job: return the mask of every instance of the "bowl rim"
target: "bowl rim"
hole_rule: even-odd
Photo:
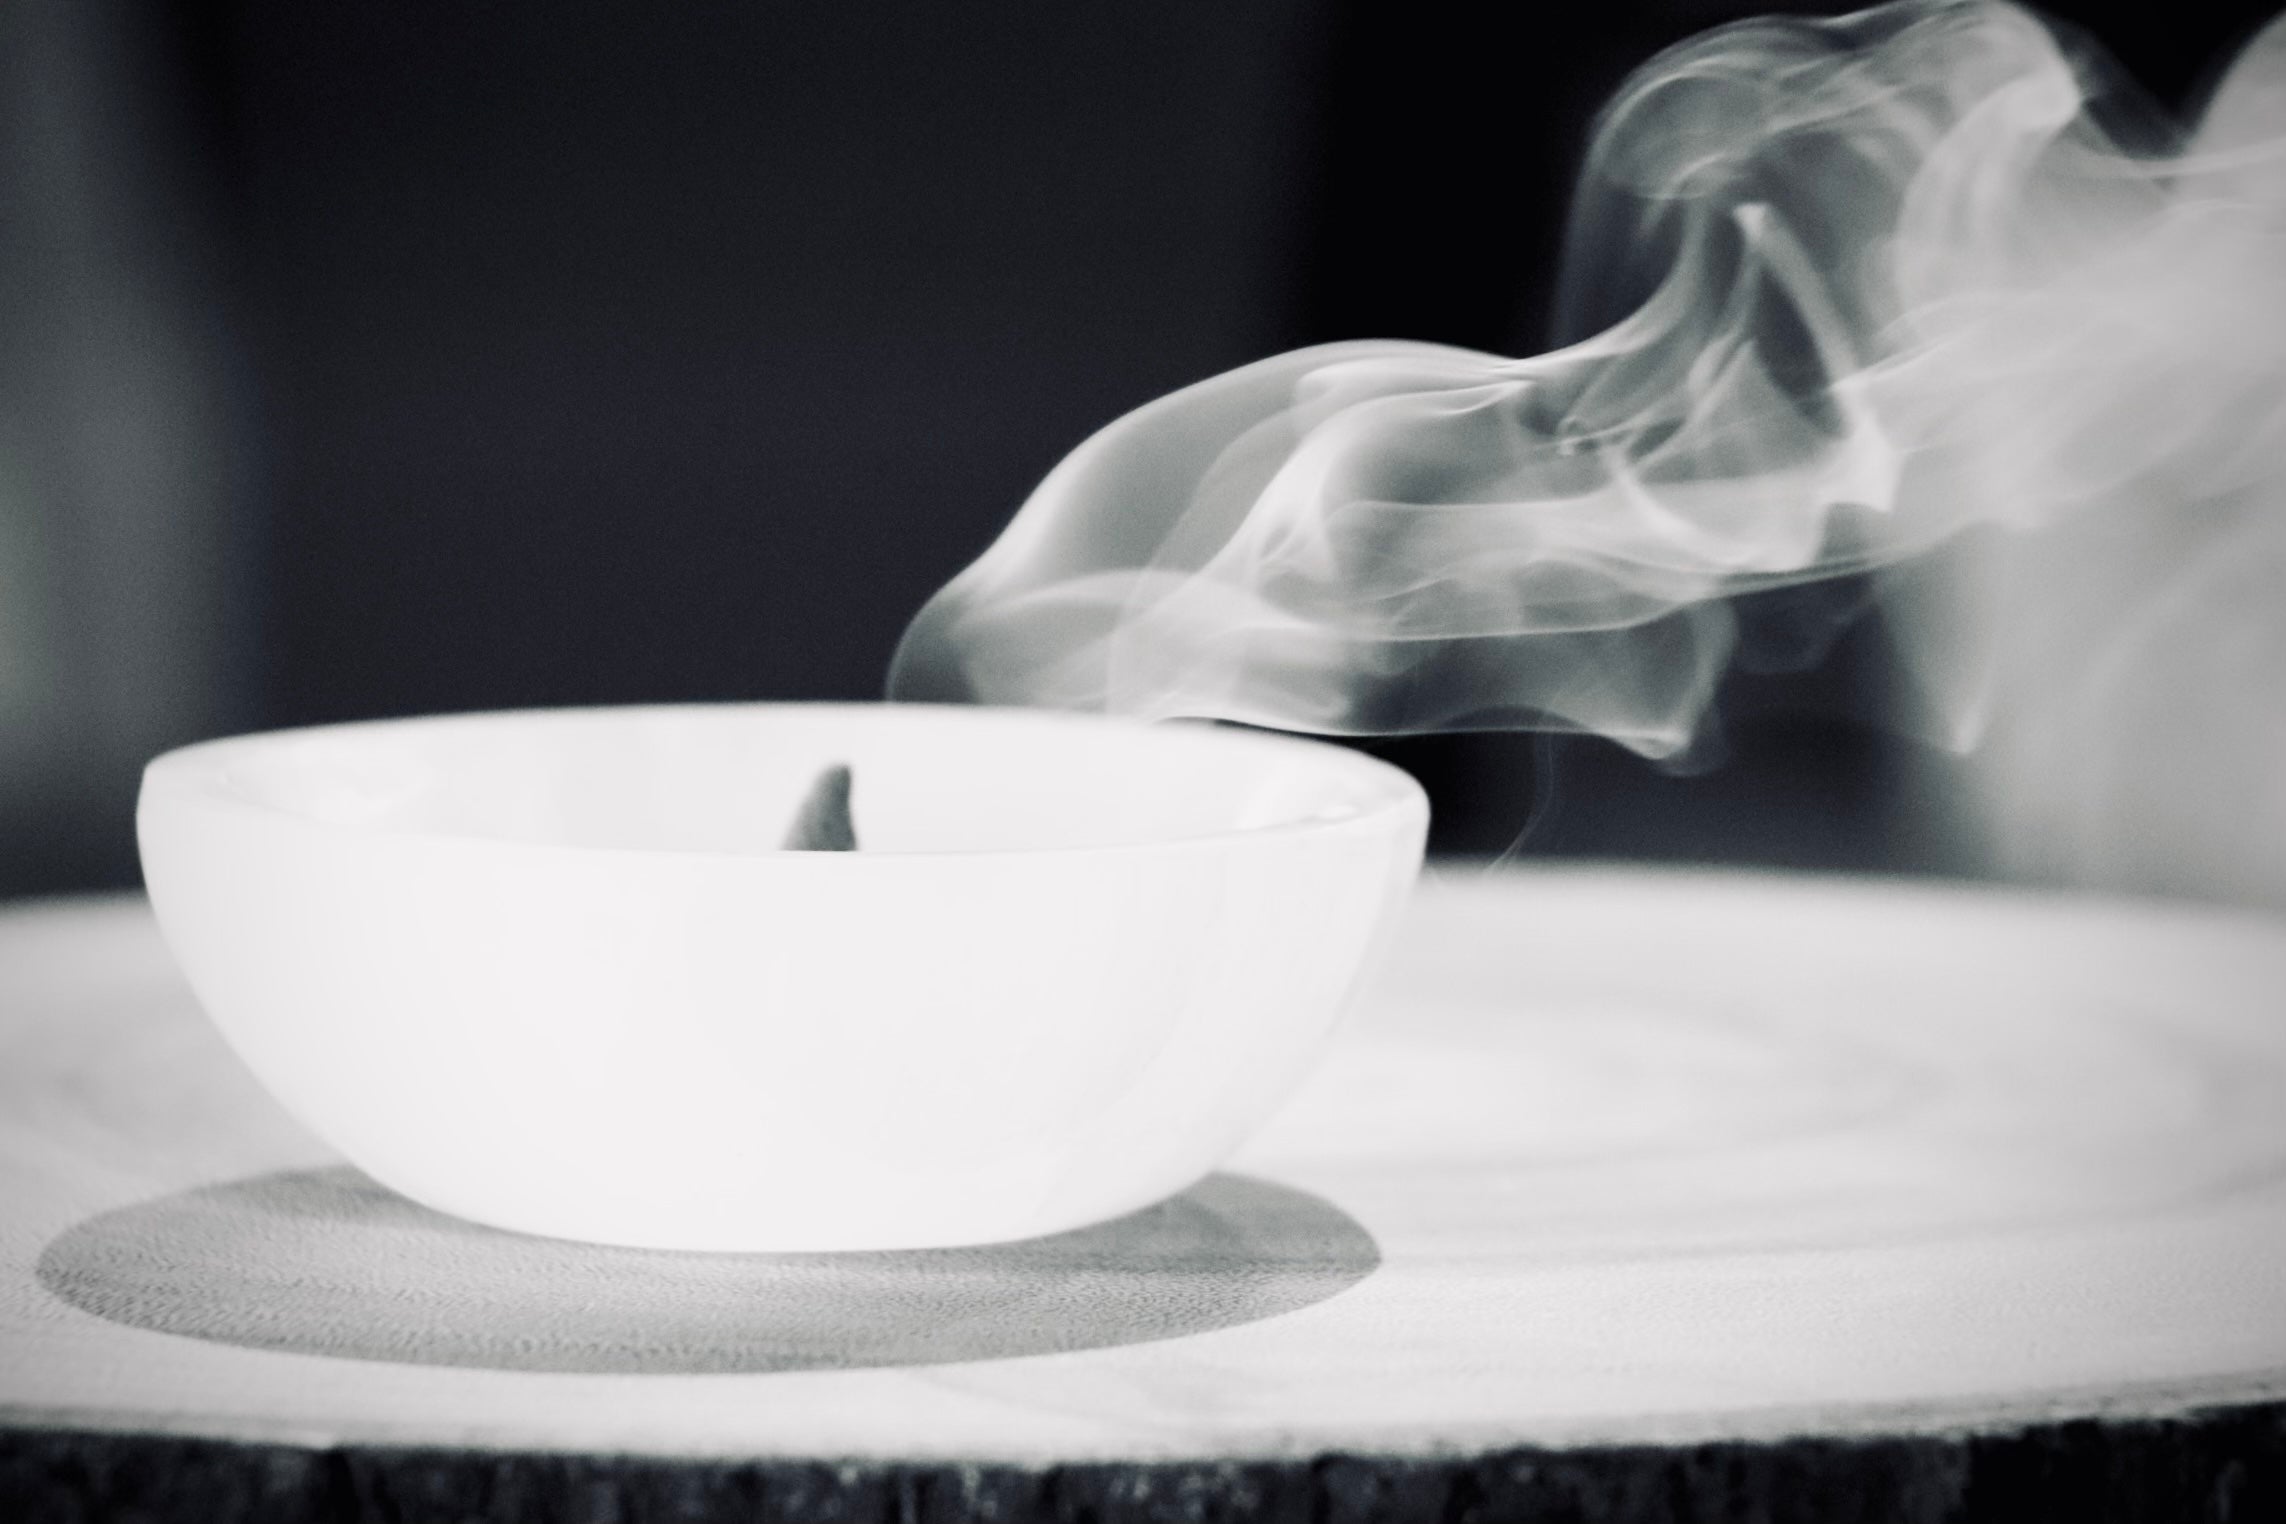
[[[1101,713],[998,705],[822,700],[744,700],[548,706],[441,712],[340,721],[218,736],[173,748],[150,759],[142,770],[137,809],[138,820],[160,800],[176,801],[325,835],[592,860],[609,858],[803,863],[806,871],[862,871],[852,866],[868,860],[1055,859],[1141,855],[1378,830],[1411,817],[1425,834],[1429,810],[1426,793],[1412,775],[1392,764],[1316,737],[1242,726],[1221,728],[1190,719],[1164,721]],[[1202,744],[1306,753],[1320,765],[1346,772],[1370,784],[1357,806],[1340,812],[1130,841],[918,849],[861,849],[851,852],[590,844],[521,838],[468,830],[415,829],[328,818],[252,797],[226,786],[226,767],[238,755],[316,738],[408,729],[663,715],[766,713],[877,715],[887,712],[956,714],[965,723],[991,724],[998,717],[1081,727],[1114,727],[1163,734],[1172,725]]]

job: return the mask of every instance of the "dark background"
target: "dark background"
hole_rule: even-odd
[[[48,639],[63,693],[43,734],[61,736],[0,816],[0,894],[132,882],[132,773],[153,749],[212,732],[436,710],[633,701],[875,697],[903,621],[986,544],[1040,476],[1096,426],[1167,390],[1271,352],[1338,337],[1404,336],[1520,353],[1543,347],[1567,185],[1597,105],[1656,49],[1729,18],[1791,7],[1736,3],[1462,4],[1353,0],[1121,4],[598,4],[588,0],[350,6],[287,0],[66,7],[26,0],[80,62],[77,102],[45,117],[113,133],[73,162],[131,187],[130,235],[107,243],[176,314],[177,387],[198,418],[204,534],[183,554],[210,612],[145,634],[154,650],[203,640],[196,702],[139,725],[70,720],[72,633],[169,567],[81,570]],[[1947,765],[1868,722],[1885,701],[1879,631],[1865,631],[1816,674],[1733,684],[1728,766],[1672,779],[1599,742],[1463,736],[1377,744],[1431,786],[1444,851],[1522,851],[1893,870],[1975,871],[1978,852],[1946,807]],[[2161,99],[2181,101],[2269,6],[2057,7],[2090,26]],[[62,76],[19,48],[16,89]],[[51,542],[68,543],[69,491],[50,510]],[[71,246],[47,258],[77,280]]]

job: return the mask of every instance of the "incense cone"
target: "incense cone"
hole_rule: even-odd
[[[784,851],[855,851],[858,846],[850,809],[852,773],[848,765],[836,763],[824,769],[810,787],[783,841]]]

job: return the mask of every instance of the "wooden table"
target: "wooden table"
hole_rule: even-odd
[[[0,1518],[808,1518],[2286,1519],[2286,924],[2233,912],[1895,883],[1585,870],[1487,874],[1447,869],[1427,883],[1391,963],[1312,1081],[1223,1174],[1138,1217],[1045,1241],[933,1254],[762,1257],[653,1255],[514,1237],[442,1219],[376,1189],[274,1109],[204,1025],[136,900],[61,902],[0,913]]]

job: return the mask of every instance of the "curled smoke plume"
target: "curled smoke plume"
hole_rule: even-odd
[[[1835,20],[1756,20],[1720,29],[1652,60],[1608,104],[1579,181],[1560,303],[1578,343],[1523,360],[1399,340],[1331,344],[1262,361],[1162,398],[1103,429],[1054,469],[992,547],[916,616],[891,670],[891,695],[1216,718],[1341,735],[1525,725],[1599,733],[1655,759],[1685,756],[1740,645],[1737,595],[1796,587],[1804,652],[1828,637],[1835,579],[1869,577],[1939,735],[1962,750],[1983,742],[1995,820],[2029,862],[2109,881],[2286,899],[2286,21],[2257,36],[2222,79],[2193,131],[2161,122],[2090,47],[2007,4],[1908,0]]]

